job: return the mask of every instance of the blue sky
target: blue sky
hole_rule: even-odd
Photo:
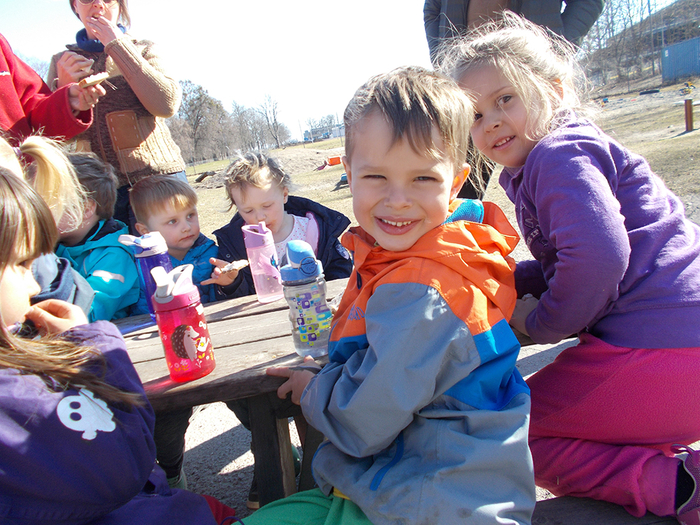
[[[280,118],[299,139],[308,118],[317,119],[329,114],[336,114],[341,118],[344,107],[356,89],[370,76],[403,65],[430,65],[422,18],[423,0],[307,0],[300,2],[273,0],[260,1],[216,0],[197,2],[178,0],[129,0],[132,19],[131,35],[155,41],[173,76],[181,80],[189,80],[204,87],[229,110],[233,101],[248,107],[259,106],[268,94],[279,103]],[[17,54],[48,61],[52,55],[74,40],[75,33],[83,27],[70,9],[68,0],[0,0],[0,31],[8,40]]]

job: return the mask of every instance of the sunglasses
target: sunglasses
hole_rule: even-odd
[[[101,1],[106,7],[110,7],[112,6],[118,2],[118,0],[98,0]],[[89,5],[93,4],[96,0],[79,0],[80,3],[84,5]]]

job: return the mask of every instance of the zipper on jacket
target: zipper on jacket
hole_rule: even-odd
[[[370,490],[375,491],[379,488],[380,483],[390,468],[392,468],[402,458],[404,450],[404,445],[403,430],[398,436],[396,440],[396,451],[394,456],[390,462],[380,469],[374,477],[370,485]]]

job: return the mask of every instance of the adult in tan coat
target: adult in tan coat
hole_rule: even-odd
[[[174,174],[186,181],[184,173],[185,165],[179,149],[173,140],[164,119],[173,116],[180,106],[181,90],[178,82],[165,72],[151,41],[133,39],[126,31],[130,21],[127,0],[69,0],[71,8],[85,27],[76,34],[76,43],[67,45],[67,49],[53,56],[46,81],[52,89],[58,89],[65,85],[96,73],[107,71],[106,94],[95,108],[93,125],[78,137],[77,149],[93,151],[106,162],[112,164],[118,173],[119,187],[115,217],[133,228],[134,220],[129,206],[128,189],[137,181],[155,174]]]

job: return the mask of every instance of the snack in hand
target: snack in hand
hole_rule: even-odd
[[[95,86],[106,80],[109,76],[107,72],[102,72],[84,78],[79,81],[78,85],[82,88],[90,87]]]
[[[227,273],[233,271],[238,271],[243,268],[249,265],[249,261],[246,259],[234,261],[221,268],[221,273]]]

